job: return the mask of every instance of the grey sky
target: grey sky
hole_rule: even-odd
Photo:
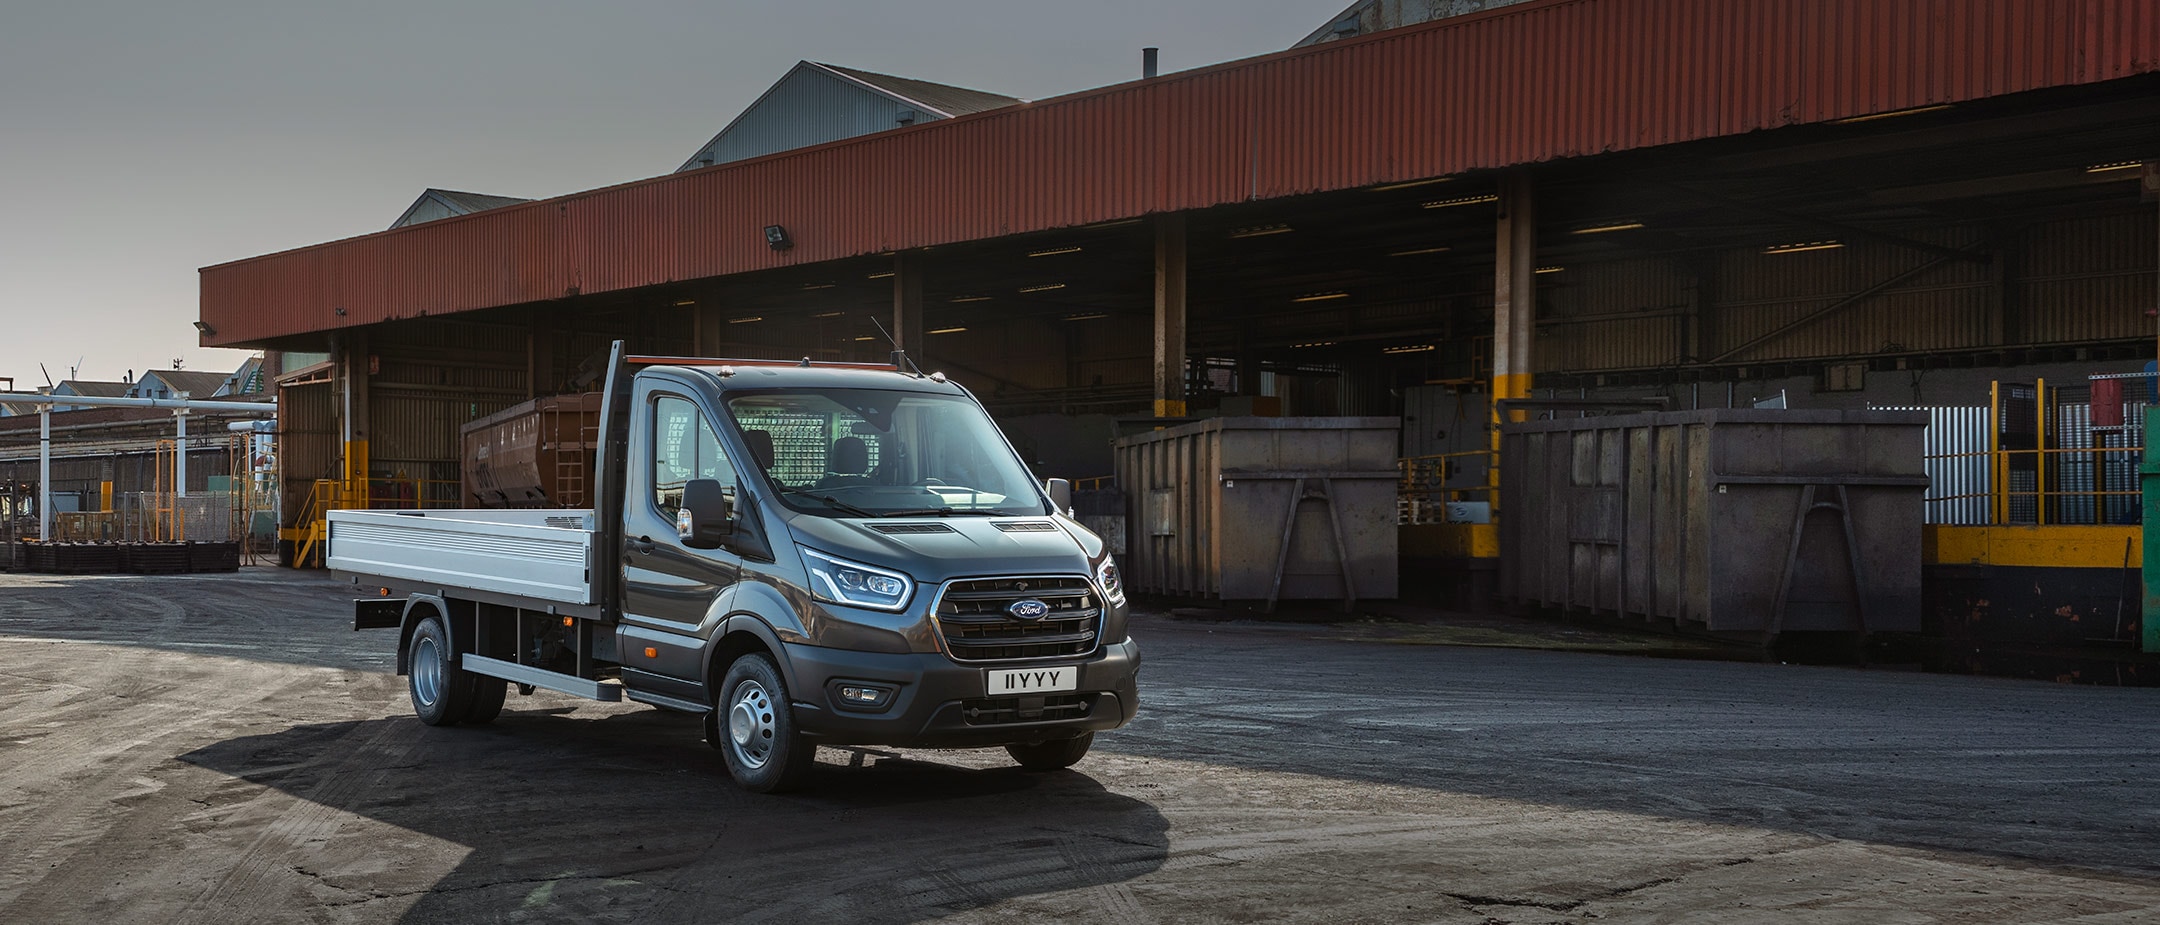
[[[730,2],[503,0],[327,4],[239,0],[163,3],[141,1],[0,2],[0,371],[31,388],[43,361],[57,380],[81,357],[83,378],[113,378],[185,359],[188,368],[229,370],[245,353],[195,348],[197,267],[384,229],[426,186],[538,198],[666,173],[801,58],[1039,99],[1137,77],[1141,46],[1161,45],[1167,71],[1282,50],[1321,24],[1348,0],[1091,0],[1079,3],[975,0]]]

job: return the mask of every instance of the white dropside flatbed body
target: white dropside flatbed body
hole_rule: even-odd
[[[385,585],[411,590],[455,589],[497,595],[539,610],[549,605],[579,609],[599,607],[601,595],[594,583],[598,536],[593,510],[532,509],[528,510],[448,509],[444,510],[338,510],[329,512],[328,567],[338,573],[380,579]]]

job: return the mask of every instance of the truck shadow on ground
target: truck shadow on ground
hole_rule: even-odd
[[[694,718],[652,711],[600,715],[540,709],[507,712],[493,726],[433,729],[406,717],[301,726],[218,742],[181,756],[181,760],[298,797],[291,812],[330,806],[410,833],[348,821],[325,841],[295,845],[266,840],[256,851],[285,851],[273,867],[301,872],[361,902],[411,901],[404,922],[618,920],[634,916],[641,922],[912,922],[1018,897],[1119,884],[1160,868],[1168,853],[1167,821],[1153,805],[1109,792],[1083,772],[1029,773],[1013,768],[980,769],[825,748],[807,791],[789,796],[748,795],[731,784],[720,755],[703,744]],[[443,841],[471,849],[439,882],[399,888],[372,873],[457,856]]]

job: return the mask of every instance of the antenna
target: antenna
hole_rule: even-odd
[[[43,363],[39,364],[41,373],[45,379],[49,389],[57,387],[52,381],[49,372]]]
[[[897,368],[912,370],[914,374],[919,377],[924,374],[907,355],[890,332],[874,316],[869,319],[894,348],[891,354],[893,365]]]

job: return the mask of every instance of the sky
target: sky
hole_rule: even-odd
[[[153,368],[234,369],[247,353],[197,347],[198,267],[386,229],[427,186],[537,199],[668,173],[799,60],[810,59],[1037,99],[1138,78],[1142,46],[1160,45],[1165,73],[1285,49],[1325,22],[1349,0],[907,0],[764,0],[561,2],[557,0],[371,0],[362,3],[109,0],[0,0],[0,375],[26,391],[79,365],[79,378],[112,379]]]

